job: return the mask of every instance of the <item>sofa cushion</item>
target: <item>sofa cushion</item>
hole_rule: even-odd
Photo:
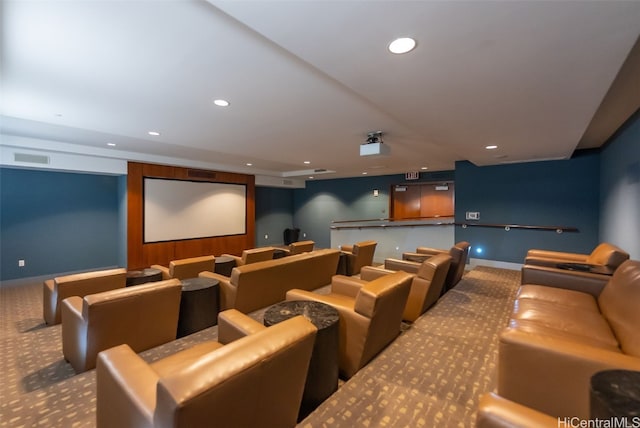
[[[635,356],[640,358],[640,334],[638,334],[638,326],[640,326],[640,261],[628,260],[618,267],[613,276],[598,298],[598,303],[603,314],[609,323],[619,342],[624,353]]]
[[[590,294],[583,293],[578,291],[558,288],[541,285],[528,284],[521,286],[516,297],[518,300],[523,299],[532,299],[564,305],[571,307],[578,307],[591,310],[599,313],[599,311],[596,299]]]
[[[512,319],[509,323],[509,328],[518,330],[530,334],[539,335],[572,343],[595,347],[618,353],[622,352],[617,343],[611,342],[611,337],[607,336],[600,338],[593,335],[580,335],[554,328],[553,326],[545,325],[535,321],[524,319]]]
[[[514,306],[514,311],[512,318],[520,320],[527,320],[541,324],[560,331],[580,336],[590,336],[616,347],[618,342],[604,317],[598,312],[578,307],[573,307],[530,299],[518,299]]]

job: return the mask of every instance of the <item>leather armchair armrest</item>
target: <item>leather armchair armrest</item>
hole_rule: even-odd
[[[339,294],[353,298],[357,295],[361,288],[365,283],[366,281],[360,279],[342,275],[335,275],[332,277],[331,288],[331,292],[334,293]]]
[[[354,245],[340,245],[340,249],[342,252],[351,253],[353,252],[353,249]]]
[[[416,253],[423,254],[432,255],[445,254],[449,254],[449,250],[432,248],[428,247],[419,247],[416,249]]]
[[[159,378],[158,374],[139,356],[127,345],[120,345],[98,353],[96,374],[97,382],[97,427],[128,426],[153,426],[153,416],[156,405],[156,388]]]
[[[545,266],[555,268],[559,263],[563,263],[563,260],[560,260],[552,258],[548,258],[536,256],[527,256],[525,259],[525,265]],[[564,260],[564,262],[568,262],[570,260]]]
[[[242,313],[234,309],[229,309],[218,314],[218,342],[222,344],[227,344],[241,338],[258,332],[266,328],[264,325]]]
[[[492,393],[488,393],[481,396],[476,420],[476,428],[558,428],[558,419],[530,408],[511,401]]]
[[[360,279],[367,281],[371,281],[378,278],[395,272],[394,270],[385,269],[380,267],[365,266],[361,270],[360,275]]]
[[[524,265],[522,271],[521,284],[531,284],[544,285],[559,288],[569,289],[591,294],[597,298],[604,287],[611,277],[607,275],[596,274],[585,272],[566,270],[542,266]]]
[[[43,317],[46,323],[50,325],[56,324],[55,318],[57,299],[57,292],[54,280],[50,279],[43,282]]]
[[[162,279],[165,280],[171,279],[169,267],[167,267],[160,265],[151,265],[150,268],[152,268],[160,270],[162,273]]]
[[[396,271],[402,271],[413,274],[417,274],[421,266],[421,262],[417,262],[413,261],[388,258],[389,259],[385,259],[385,269]],[[429,256],[425,258],[432,257]]]
[[[62,349],[65,360],[69,362],[77,373],[82,372],[86,370],[87,341],[87,321],[83,316],[83,299],[77,296],[73,296],[63,300],[61,307],[62,329]]]
[[[586,254],[573,253],[569,252],[564,252],[532,249],[527,252],[526,257],[531,257],[549,259],[554,259],[559,261],[557,262],[565,261],[569,261],[585,263],[587,259],[588,255]]]
[[[498,394],[503,397],[554,416],[576,416],[585,419],[589,417],[589,392],[591,376],[599,371],[613,368],[635,370],[640,370],[640,358],[594,346],[534,333],[524,332],[517,329],[507,329],[500,335],[498,361]]]
[[[433,254],[425,254],[414,252],[406,252],[402,253],[402,260],[413,262],[421,263],[425,260],[433,256]]]

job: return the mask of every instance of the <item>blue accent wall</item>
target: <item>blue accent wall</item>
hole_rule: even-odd
[[[121,235],[118,176],[110,176],[4,168],[0,168],[0,280],[6,280],[115,266],[122,260],[119,254]],[[25,267],[18,267],[18,259],[25,259]]]
[[[640,111],[638,111],[623,125],[604,148],[601,154],[601,169],[600,210],[601,214],[600,231],[601,240],[612,243],[624,249],[630,253],[632,259],[640,260]]]
[[[315,180],[307,181],[305,189],[294,189],[294,222],[301,230],[307,232],[307,239],[315,240],[317,248],[328,248],[331,244],[330,228],[333,221],[389,218],[389,193],[392,185],[406,183],[404,175],[389,175],[383,176],[350,178],[327,180]],[[445,181],[452,180],[454,176],[453,171],[422,173],[420,180],[411,181],[411,183],[429,181]],[[379,189],[379,197],[373,196],[373,189]]]
[[[255,239],[256,247],[275,245],[282,245],[284,229],[294,227],[293,214],[293,190],[285,188],[256,187],[255,192],[255,211],[256,215],[255,224]],[[265,239],[265,234],[269,237]]]
[[[575,227],[579,229],[579,233],[529,230],[510,230],[476,227],[456,227],[455,241],[469,241],[473,247],[470,256],[475,258],[522,263],[528,249],[537,248],[584,253],[592,250],[598,244],[599,214],[599,157],[597,152],[579,153],[570,160],[549,161],[478,167],[466,161],[456,162],[456,197],[455,216],[457,222],[464,222],[466,211],[480,211],[480,223]],[[481,254],[475,251],[479,248],[483,249]]]

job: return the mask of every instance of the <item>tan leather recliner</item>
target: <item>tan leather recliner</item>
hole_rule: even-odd
[[[259,247],[261,248],[248,249],[243,251],[241,257],[235,255],[229,254],[222,254],[225,256],[233,258],[236,262],[236,266],[241,266],[258,262],[265,261],[274,259],[273,258],[275,248],[271,247]]]
[[[476,428],[559,428],[559,419],[506,399],[494,393],[488,393],[481,396],[477,414],[476,423]]]
[[[451,261],[451,257],[447,254],[439,254],[428,259],[421,263],[418,270],[412,280],[410,293],[405,308],[403,315],[403,320],[413,322],[431,307],[439,299]],[[376,267],[366,266],[362,268],[360,275],[360,280],[365,281],[370,281],[385,275],[395,272],[396,271]]]
[[[605,266],[613,271],[623,262],[629,259],[630,255],[623,250],[607,242],[599,244],[590,254],[585,254],[544,250],[534,249],[528,251],[525,260],[525,264],[532,265],[554,267],[561,263],[578,263],[597,266]]]
[[[295,289],[287,292],[286,300],[311,300],[329,304],[338,310],[340,317],[339,367],[341,376],[346,379],[350,378],[398,336],[404,310],[411,286],[413,276],[405,272],[396,272],[363,284],[358,283],[349,277],[338,275],[333,277],[330,293],[326,295]]]
[[[573,416],[585,419],[589,417],[589,392],[591,376],[602,370],[613,369],[640,370],[640,281],[640,261],[628,260],[620,265],[596,298],[592,293],[593,284],[586,278],[583,290],[561,288],[560,282],[553,286],[526,284],[520,287],[508,328],[501,333],[499,341],[498,376],[498,395],[555,417]],[[573,286],[578,286],[577,281],[572,279]]]
[[[363,241],[352,245],[342,245],[340,248],[342,253],[346,255],[347,259],[347,276],[355,275],[359,274],[362,267],[365,266],[372,265],[375,251],[377,245],[377,241]]]
[[[102,352],[98,355],[97,374],[97,428],[126,427],[295,427],[317,329],[301,315],[267,328],[235,310],[220,312],[218,325],[220,342],[213,341],[205,342],[150,364],[145,361],[126,345],[121,345]]]
[[[470,244],[466,241],[462,241],[457,243],[449,250],[424,247],[418,247],[415,253],[407,252],[403,253],[403,260],[412,261],[420,263],[429,257],[439,254],[449,254],[452,259],[442,292],[443,294],[453,288],[461,279],[464,273],[468,258],[470,248]],[[388,265],[385,260],[385,267]]]
[[[315,242],[311,240],[304,241],[299,241],[291,243],[285,251],[287,255],[294,255],[313,251],[314,249]]]
[[[205,256],[201,256],[171,261],[168,267],[157,265],[152,265],[151,268],[155,268],[162,271],[162,275],[164,280],[175,278],[182,280],[185,279],[198,277],[198,274],[203,271],[214,271],[215,263],[215,257],[212,255],[207,255]]]
[[[181,296],[181,282],[177,279],[163,281],[88,295],[83,298],[75,296],[62,300],[62,335],[63,353],[66,360],[70,362],[75,371],[79,373],[95,367],[97,354],[101,351],[120,344],[127,344],[137,353],[176,339],[177,328]]]
[[[83,297],[86,295],[126,287],[126,270],[122,268],[104,270],[81,273],[57,277],[53,279],[44,281],[43,286],[43,316],[46,323],[50,325],[59,324],[61,321],[61,313],[60,309],[62,300],[68,297],[75,296]]]

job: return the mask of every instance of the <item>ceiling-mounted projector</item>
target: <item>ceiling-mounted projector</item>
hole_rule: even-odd
[[[365,143],[360,145],[360,156],[384,155],[389,154],[389,148],[383,144],[381,131],[374,131],[368,133]]]

